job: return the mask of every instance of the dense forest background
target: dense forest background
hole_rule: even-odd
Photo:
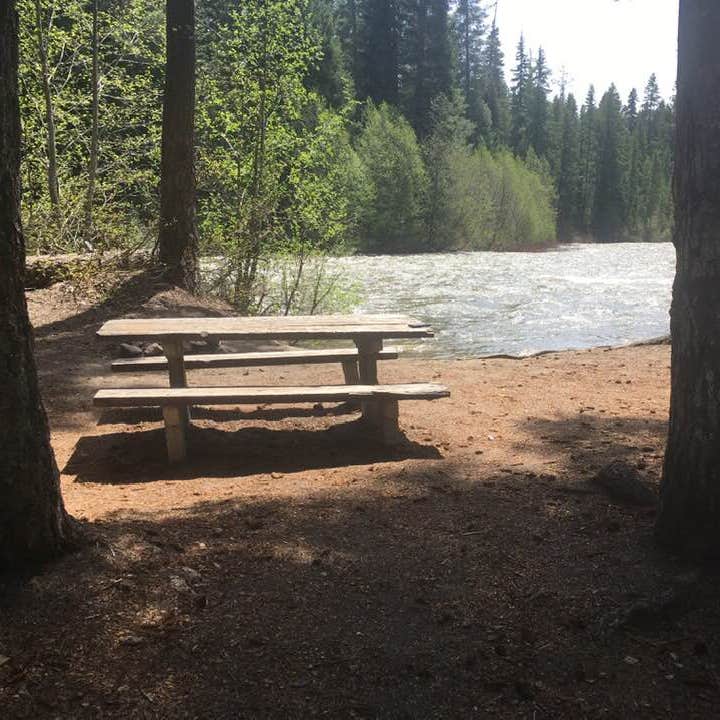
[[[566,91],[562,78],[553,78],[543,49],[528,49],[521,37],[512,61],[506,60],[497,27],[479,0],[319,0],[197,0],[197,152],[198,216],[203,252],[230,256],[359,252],[385,253],[545,247],[559,240],[667,240],[671,223],[670,173],[673,107],[661,98],[655,76],[624,102],[613,85],[600,96],[591,86],[582,102]],[[53,252],[147,245],[156,239],[165,35],[164,6],[151,0],[20,0],[24,215],[27,240],[32,251]],[[506,82],[505,62],[511,63],[511,83]]]

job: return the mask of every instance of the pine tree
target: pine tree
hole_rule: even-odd
[[[580,118],[580,176],[579,181],[580,193],[579,216],[579,229],[585,234],[590,234],[596,183],[597,146],[596,125],[597,108],[595,101],[595,87],[591,85],[588,91],[585,102],[582,108]]]
[[[361,66],[359,60],[361,11],[360,7],[362,0],[339,0],[335,4],[337,18],[336,23],[337,34],[343,54],[345,65],[353,81],[356,91],[362,84],[360,77]]]
[[[558,233],[561,240],[569,240],[581,224],[579,210],[582,206],[582,194],[580,184],[580,163],[579,122],[577,104],[574,97],[571,93],[565,101],[562,117],[562,132],[560,162],[557,182],[558,194]]]
[[[622,114],[622,104],[615,85],[612,85],[604,95],[598,108],[597,121],[598,155],[597,178],[592,218],[593,233],[598,240],[606,242],[621,240],[625,226],[625,200],[623,191],[626,168],[626,130]]]
[[[542,157],[547,154],[549,138],[548,133],[548,97],[550,93],[550,71],[547,65],[546,58],[543,48],[539,47],[538,56],[532,72],[531,94],[529,101],[529,112],[528,141],[538,155]]]
[[[355,80],[357,92],[361,99],[370,99],[377,104],[384,102],[396,105],[398,101],[400,21],[398,0],[363,0],[360,11],[360,29],[358,33],[357,66]]]
[[[527,153],[529,142],[530,110],[532,95],[531,79],[532,75],[532,68],[530,59],[526,51],[524,36],[521,36],[516,53],[516,64],[512,76],[511,99],[511,135],[510,140],[511,148],[516,154],[524,157]]]
[[[486,12],[478,0],[458,0],[453,17],[453,29],[457,48],[458,70],[460,85],[466,99],[470,97],[474,85],[480,74],[482,51],[482,44]]]
[[[421,138],[426,136],[430,128],[430,114],[433,101],[441,94],[449,95],[452,87],[452,56],[448,20],[449,5],[447,0],[408,0],[403,31],[402,65],[404,69],[401,88],[402,104],[405,114]]]
[[[645,134],[645,139],[648,145],[652,145],[656,141],[658,134],[656,115],[661,99],[656,76],[654,72],[649,79],[644,92],[644,98],[641,110],[641,119]]]
[[[720,3],[683,0],[680,4],[679,63],[677,106],[677,135],[674,183],[677,220],[674,239],[678,259],[671,313],[672,358],[670,423],[656,526],[656,536],[663,545],[676,552],[687,552],[697,556],[717,558],[720,550],[720,442],[720,251],[720,145],[720,46],[716,35],[720,20]]]
[[[453,15],[453,32],[458,69],[458,81],[464,95],[468,116],[476,127],[476,139],[488,136],[493,121],[488,122],[486,116],[489,112],[482,96],[482,69],[483,37],[485,30],[485,10],[478,0],[459,0]]]
[[[482,87],[482,98],[489,111],[491,120],[491,132],[488,144],[495,147],[506,145],[508,141],[510,120],[508,89],[505,79],[504,68],[504,55],[501,45],[498,25],[493,21],[483,52],[481,69]]]
[[[637,89],[633,88],[628,97],[628,101],[624,111],[625,116],[628,129],[631,133],[634,131],[637,125],[639,115],[638,112],[638,101],[639,101]]]
[[[0,2],[0,163],[0,406],[3,412],[0,429],[0,572],[52,558],[67,550],[73,540],[73,527],[63,505],[58,471],[50,440],[48,422],[40,394],[34,355],[33,340],[24,291],[25,253],[20,212],[21,186],[20,182],[21,128],[18,100],[18,22],[14,1]]]
[[[168,0],[166,15],[167,58],[163,110],[162,149],[160,187],[160,225],[158,247],[159,258],[169,281],[191,291],[195,290],[198,280],[198,234],[196,222],[196,190],[194,166],[195,139],[195,35],[194,0]]]
[[[318,60],[311,65],[306,80],[306,85],[317,92],[332,108],[341,108],[351,96],[350,80],[347,74],[343,52],[337,25],[338,19],[329,0],[309,0],[308,9],[311,31],[317,39],[320,50]]]

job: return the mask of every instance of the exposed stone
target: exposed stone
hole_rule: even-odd
[[[155,357],[164,355],[163,349],[161,345],[157,343],[152,343],[145,346],[144,351],[144,355],[148,357]]]
[[[143,354],[143,350],[136,345],[131,344],[127,343],[122,343],[118,346],[117,353],[118,357],[125,358],[132,358],[141,357]]]
[[[604,490],[610,498],[624,504],[647,507],[656,504],[657,498],[656,493],[644,483],[637,469],[622,461],[614,461],[600,470],[591,482]]]

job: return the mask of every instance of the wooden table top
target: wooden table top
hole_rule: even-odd
[[[284,340],[321,339],[420,338],[433,336],[433,331],[426,323],[404,315],[328,315],[322,316],[187,318],[129,319],[110,320],[102,325],[97,334],[102,337],[130,338],[160,341],[164,338],[185,339],[203,339],[209,337],[220,339],[273,339]]]

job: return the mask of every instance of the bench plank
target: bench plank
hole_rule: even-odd
[[[184,365],[186,369],[247,367],[313,364],[355,361],[359,356],[356,348],[338,348],[340,349],[300,350],[272,352],[226,353],[188,355],[184,356]],[[117,372],[166,371],[168,366],[166,357],[158,356],[115,360],[112,364],[112,371]],[[387,348],[378,353],[378,359],[384,360],[397,359],[399,352],[396,348]]]
[[[99,407],[160,407],[170,405],[213,405],[330,402],[341,402],[351,400],[387,399],[398,400],[430,400],[449,397],[450,393],[446,387],[435,383],[415,383],[411,384],[302,386],[191,387],[183,388],[131,388],[98,390],[94,398],[94,404]]]

